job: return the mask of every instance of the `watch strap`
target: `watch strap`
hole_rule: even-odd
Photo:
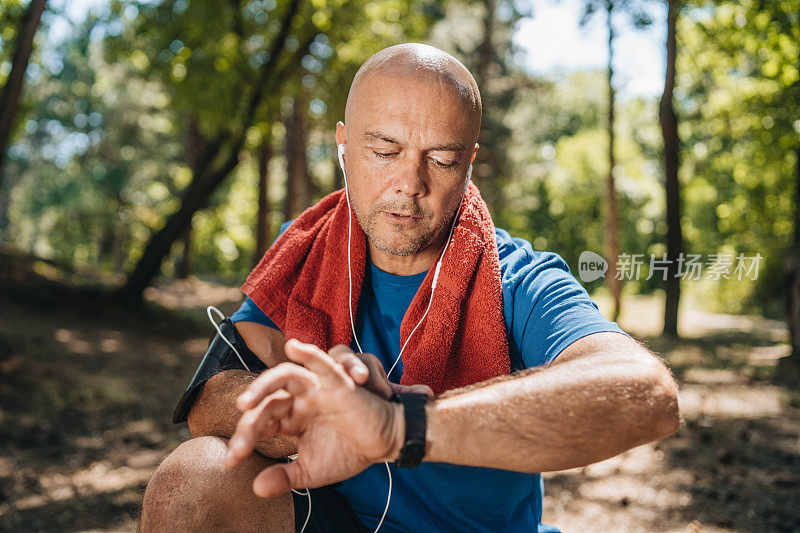
[[[395,393],[390,400],[404,404],[405,432],[404,443],[399,455],[395,462],[396,467],[409,468],[418,466],[424,457],[426,448],[426,419],[425,406],[428,399],[427,394],[417,393]]]

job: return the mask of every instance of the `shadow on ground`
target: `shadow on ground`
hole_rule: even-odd
[[[545,476],[544,521],[568,531],[800,531],[800,396],[796,390],[774,384],[777,360],[789,353],[782,325],[758,319],[748,322],[715,314],[712,327],[687,327],[685,338],[679,340],[658,336],[640,338],[667,362],[680,386],[680,405],[685,424],[672,437],[634,449],[598,464]]]
[[[111,307],[104,300],[68,301],[37,299],[34,304],[0,295],[0,501],[0,531],[35,530],[72,531],[92,529],[133,530],[142,492],[153,469],[169,451],[189,436],[187,428],[170,424],[173,407],[206,349],[210,328],[201,322],[206,319],[200,308],[190,314],[198,316],[188,320],[186,312],[171,312],[151,304],[132,310]]]
[[[183,311],[132,312],[95,305],[75,307],[74,302],[41,306],[0,296],[0,530],[134,530],[141,493],[154,468],[166,454],[189,435],[186,428],[169,423],[174,404],[204,352],[210,332],[201,303],[220,303],[227,313],[236,307],[237,290],[192,283],[150,291],[152,299]],[[632,449],[617,457],[587,467],[545,475],[544,521],[566,531],[800,531],[800,398],[797,391],[772,384],[776,359],[786,354],[785,335],[779,324],[706,314],[705,328],[688,329],[685,340],[640,337],[669,363],[679,383],[681,408],[686,424],[671,438]]]

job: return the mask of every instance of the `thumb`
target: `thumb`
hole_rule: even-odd
[[[284,494],[288,492],[292,489],[297,489],[304,488],[305,484],[302,480],[302,470],[295,460],[293,462],[276,464],[269,467],[260,472],[255,478],[253,482],[253,490],[257,497],[268,498]]]
[[[433,390],[428,386],[424,384],[418,384],[409,386],[409,392],[419,393],[426,394],[430,400],[435,397]]]
[[[394,393],[419,393],[426,394],[429,399],[433,399],[435,395],[433,391],[429,386],[422,384],[408,385],[404,385],[396,383],[391,382],[390,385]]]

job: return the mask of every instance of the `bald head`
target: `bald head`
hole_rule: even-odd
[[[471,126],[476,140],[480,129],[482,109],[481,99],[477,84],[468,69],[454,57],[435,47],[417,43],[405,43],[388,47],[374,54],[363,63],[354,78],[348,95],[345,112],[345,121],[349,122],[354,113],[358,111],[360,96],[371,89],[370,81],[377,77],[388,78],[402,86],[403,82],[411,80],[426,81],[452,91],[453,98],[457,99]]]
[[[420,44],[402,44],[381,50],[364,62],[353,80],[345,109],[345,123],[337,122],[336,141],[341,147],[349,202],[356,219],[368,238],[371,261],[386,272],[405,275],[421,272],[430,267],[444,243],[466,189],[470,168],[479,147],[477,142],[481,118],[481,102],[477,84],[467,69],[455,58],[433,47]]]

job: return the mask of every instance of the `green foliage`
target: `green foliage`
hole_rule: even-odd
[[[792,243],[796,205],[793,200],[797,167],[795,151],[800,144],[800,123],[797,111],[800,99],[800,1],[783,2],[724,2],[709,10],[689,11],[678,27],[680,51],[678,58],[678,99],[682,121],[680,133],[684,143],[682,175],[685,183],[684,193],[686,208],[683,215],[684,233],[689,251],[705,254],[729,252],[764,255],[764,263],[757,284],[731,280],[706,289],[721,308],[740,311],[749,308],[779,314],[782,301],[782,253]]]
[[[11,69],[11,60],[17,39],[19,24],[25,11],[26,3],[19,0],[3,0],[0,10],[0,86],[2,86]]]
[[[516,171],[509,156],[510,145],[514,133],[508,124],[515,103],[533,82],[530,75],[523,70],[518,59],[524,54],[513,41],[513,36],[520,21],[531,13],[531,3],[527,1],[496,1],[476,2],[464,0],[447,3],[447,15],[432,31],[431,44],[452,53],[471,71],[478,85],[482,102],[482,124],[478,140],[480,147],[475,160],[473,177],[490,209],[494,212],[499,210],[506,201],[505,189],[515,178]]]
[[[362,60],[387,45],[422,38],[437,14],[433,4],[404,1],[368,2],[300,2],[300,10],[292,20],[289,37],[278,61],[278,70],[268,81],[258,78],[275,50],[274,41],[289,2],[236,2],[222,6],[211,2],[183,2],[179,0],[157,4],[116,4],[115,14],[126,21],[126,30],[117,38],[108,40],[109,60],[126,63],[142,77],[159,84],[169,94],[171,110],[198,121],[202,136],[201,155],[229,132],[246,130],[245,146],[250,149],[258,147],[268,130],[280,134],[272,137],[277,148],[286,142],[273,123],[287,100],[299,96],[308,102],[312,128],[332,131],[336,121],[342,119],[349,82]],[[255,167],[245,163],[233,177],[247,180],[248,187],[243,190],[227,181],[208,203],[217,213],[199,213],[193,223],[193,258],[198,270],[227,275],[228,280],[239,280],[247,273],[253,244],[252,231],[255,215]],[[314,188],[321,193],[328,193],[334,184],[329,135],[308,151],[312,174],[326,185]],[[238,204],[237,215],[246,211],[240,208],[248,203],[249,220],[239,218],[250,231],[232,228],[230,216],[221,217],[232,201]],[[285,172],[272,164],[272,185],[285,186]],[[253,110],[246,105],[259,89],[268,93]],[[207,22],[211,16],[220,23],[209,28]],[[239,191],[236,200],[227,196],[233,191]],[[286,83],[274,84],[276,76]],[[269,89],[263,83],[272,83]]]
[[[36,103],[25,122],[25,136],[10,149],[9,175],[14,177],[11,193],[10,222],[5,238],[38,254],[80,267],[102,267],[119,272],[124,267],[129,247],[141,246],[150,229],[162,223],[164,210],[174,208],[174,192],[180,184],[181,166],[177,156],[181,153],[168,97],[157,85],[138,79],[122,64],[108,64],[103,59],[101,43],[93,43],[90,37],[97,20],[89,20],[62,49],[58,61],[61,67],[57,72],[44,71],[39,81],[31,86],[29,97]]]
[[[342,118],[350,81],[364,59],[385,46],[408,41],[429,42],[458,56],[477,76],[488,56],[490,81],[480,86],[485,99],[483,148],[492,153],[491,179],[482,184],[497,225],[531,241],[535,248],[557,251],[574,268],[583,249],[603,253],[607,163],[606,84],[604,72],[578,72],[553,80],[529,75],[518,66],[519,53],[511,43],[514,25],[527,11],[527,3],[496,2],[493,50],[484,51],[486,4],[461,0],[444,3],[398,0],[345,2],[322,0],[302,1],[276,69],[278,79],[250,115],[245,105],[254,93],[288,0],[253,0],[219,3],[208,0],[169,0],[162,2],[118,2],[74,29],[65,42],[46,44],[40,36],[7,169],[8,226],[1,237],[31,252],[77,267],[118,274],[130,270],[151,237],[178,207],[180,195],[194,178],[190,124],[198,123],[204,148],[220,135],[243,134],[240,163],[192,220],[191,259],[194,273],[238,284],[252,267],[258,171],[255,150],[269,134],[276,152],[269,166],[273,235],[281,221],[286,178],[285,133],[282,121],[287,101],[307,101],[307,159],[317,198],[334,188],[333,130]],[[720,2],[685,8],[680,21],[676,101],[681,127],[684,236],[688,253],[761,254],[764,258],[757,283],[734,280],[684,282],[684,289],[698,301],[715,303],[719,310],[781,312],[782,252],[794,240],[796,150],[800,143],[800,59],[800,2],[751,2]],[[663,170],[656,98],[618,101],[617,146],[621,252],[661,255],[664,251]],[[2,78],[23,2],[4,2],[0,18],[0,83]],[[661,284],[644,269],[641,281],[627,283],[628,291],[650,292]],[[165,262],[164,275],[172,275],[172,261]]]
[[[509,126],[515,133],[509,152],[516,174],[504,193],[507,199],[504,208],[495,213],[496,223],[531,241],[536,249],[557,251],[574,268],[582,250],[603,253],[608,143],[603,115],[605,78],[602,73],[579,72],[556,82],[545,82],[522,94],[509,113]],[[621,227],[620,252],[625,253],[649,253],[657,250],[663,233],[663,195],[658,179],[659,166],[653,159],[660,143],[653,101],[632,100],[620,106],[617,149],[618,163],[617,187]],[[654,278],[640,286],[640,290],[651,290],[658,281]],[[599,281],[589,287],[600,286]]]

